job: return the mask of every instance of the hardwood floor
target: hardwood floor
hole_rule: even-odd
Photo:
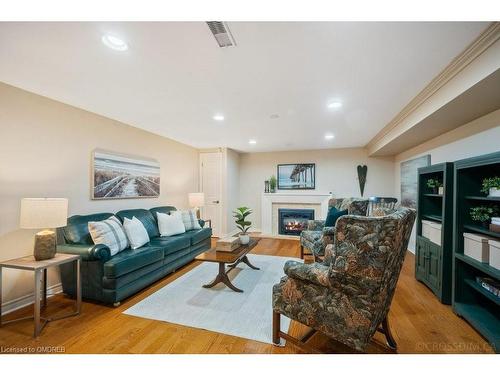
[[[199,329],[125,315],[123,311],[197,266],[200,262],[193,262],[125,301],[117,308],[84,301],[80,316],[54,322],[47,325],[38,339],[31,338],[33,326],[31,321],[18,322],[0,328],[0,354],[15,349],[22,351],[41,352],[52,351],[70,353],[274,353],[279,354],[302,353],[298,349],[289,344],[282,348],[258,342]],[[453,313],[450,306],[442,305],[428,289],[414,279],[414,256],[408,252],[389,315],[393,334],[398,344],[398,353],[493,353],[492,349],[485,340],[464,321]],[[299,256],[299,241],[278,239],[263,239],[251,253],[282,256]],[[350,353],[349,349],[317,333],[309,342],[322,351]],[[60,294],[49,299],[46,313],[62,313],[67,309],[71,309],[73,302]],[[377,333],[368,349],[369,353],[393,353],[386,347],[383,335]],[[307,330],[300,323],[292,322],[289,333],[297,337]],[[3,317],[10,320],[31,313],[30,306]]]

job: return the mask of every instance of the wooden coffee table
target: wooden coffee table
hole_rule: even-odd
[[[236,267],[239,263],[243,262],[251,268],[255,270],[259,270],[259,268],[252,265],[246,255],[257,245],[260,240],[259,238],[251,238],[249,243],[246,245],[241,245],[232,252],[223,252],[217,251],[213,248],[197,256],[195,259],[200,261],[215,262],[219,264],[219,269],[218,274],[212,282],[202,286],[205,288],[211,288],[220,282],[221,282],[236,292],[244,292],[232,284],[227,274]],[[226,264],[229,267],[226,269]]]

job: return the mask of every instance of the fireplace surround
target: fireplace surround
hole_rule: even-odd
[[[307,224],[308,220],[314,220],[314,209],[288,208],[279,208],[278,211],[278,230],[279,234],[284,235],[291,235],[300,236],[301,231],[307,229]]]

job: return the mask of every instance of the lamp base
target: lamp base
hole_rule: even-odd
[[[38,232],[35,236],[34,253],[34,257],[37,261],[50,259],[55,257],[56,251],[56,233],[51,230],[45,230]]]

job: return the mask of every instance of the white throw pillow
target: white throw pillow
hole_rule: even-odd
[[[130,245],[132,249],[136,249],[142,246],[150,241],[147,231],[141,221],[134,216],[132,219],[125,218],[124,220],[123,227],[129,241]]]
[[[102,244],[108,246],[112,256],[128,247],[128,241],[121,222],[114,215],[104,221],[92,221],[88,222],[88,229],[94,244]]]
[[[157,211],[158,227],[161,236],[170,236],[183,233],[185,232],[185,227],[183,222],[181,213],[177,212],[172,212],[170,215],[158,212]]]
[[[201,227],[198,221],[198,219],[196,215],[196,210],[192,209],[191,210],[187,210],[181,211],[182,218],[185,228],[186,231],[191,230],[197,229],[201,229]]]

